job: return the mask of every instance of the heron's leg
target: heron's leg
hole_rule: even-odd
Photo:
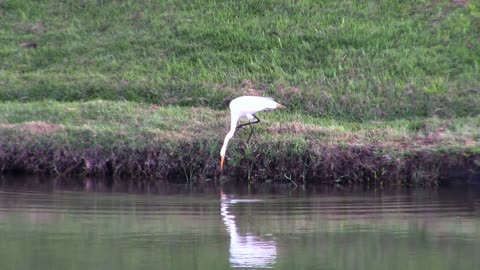
[[[254,126],[252,125],[250,125],[251,131],[247,140],[247,145],[249,142],[249,141],[251,138],[254,132]]]
[[[255,122],[251,122],[250,119],[248,123],[241,124],[237,126],[235,132],[239,130],[241,128],[245,126],[255,124],[260,122],[260,119],[254,115],[253,116],[256,120]]]
[[[254,132],[254,128],[253,124],[259,123],[260,121],[260,119],[254,115],[253,114],[254,118],[258,121],[252,122],[250,122],[251,131],[249,136],[247,140],[247,144],[248,144],[250,139],[252,136]]]

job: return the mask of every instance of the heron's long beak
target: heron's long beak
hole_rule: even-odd
[[[224,157],[226,156],[221,156],[220,164],[221,170],[222,171],[223,171],[224,165]]]

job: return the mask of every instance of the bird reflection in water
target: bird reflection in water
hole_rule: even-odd
[[[231,213],[229,208],[235,204],[240,203],[251,203],[260,201],[261,200],[247,199],[235,199],[221,192],[221,213],[223,221],[230,236],[230,265],[234,268],[253,268],[257,269],[268,268],[272,268],[275,262],[277,253],[275,240],[268,240],[248,232],[241,235],[237,227],[235,215]]]

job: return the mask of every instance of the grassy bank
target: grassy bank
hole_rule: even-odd
[[[473,1],[276,1],[31,1],[4,0],[0,2],[0,167],[6,170],[41,171],[62,174],[75,173],[155,176],[159,178],[182,177],[189,179],[219,179],[218,152],[228,125],[227,102],[238,95],[265,95],[274,97],[288,109],[266,116],[251,144],[245,145],[245,136],[239,135],[229,149],[228,176],[254,180],[302,181],[307,178],[330,182],[395,180],[402,182],[438,181],[443,169],[456,166],[475,170],[478,165],[480,99],[480,5]]]
[[[413,120],[371,121],[360,123],[332,120],[284,111],[262,114],[262,122],[249,145],[245,143],[248,131],[240,131],[230,145],[226,170],[222,175],[219,170],[219,149],[228,125],[228,112],[199,107],[185,108],[173,106],[163,107],[132,102],[97,101],[83,102],[66,102],[42,101],[26,103],[5,102],[0,109],[0,150],[0,163],[4,170],[22,170],[63,175],[78,174],[152,177],[156,179],[181,179],[191,181],[223,180],[237,178],[252,181],[280,181],[297,184],[312,183],[411,183],[418,184],[437,183],[449,175],[449,169],[457,167],[477,170],[480,165],[480,116],[445,119],[436,117]]]

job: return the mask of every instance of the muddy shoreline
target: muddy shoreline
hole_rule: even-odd
[[[46,145],[38,147],[17,144],[1,147],[0,152],[0,168],[3,173],[22,173],[61,176],[111,176],[117,178],[139,178],[154,181],[171,181],[176,178],[179,182],[203,183],[213,181],[223,181],[234,180],[239,182],[260,183],[288,183],[296,186],[325,184],[336,185],[400,185],[424,186],[463,183],[480,183],[480,153],[463,149],[443,151],[432,149],[411,150],[402,152],[397,149],[386,149],[369,146],[334,146],[310,145],[302,149],[295,149],[287,142],[279,142],[272,144],[263,143],[252,146],[241,145],[231,153],[224,172],[219,172],[218,153],[209,141],[184,142],[174,148],[168,145],[136,149],[123,148],[99,149],[71,149],[67,147],[50,147]]]

